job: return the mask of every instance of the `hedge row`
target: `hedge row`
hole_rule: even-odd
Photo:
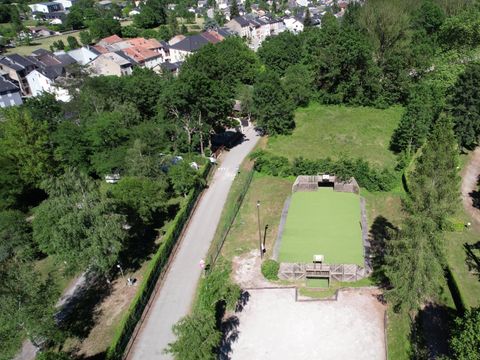
[[[191,190],[187,198],[186,205],[182,207],[173,220],[172,224],[164,235],[161,244],[149,264],[142,282],[127,312],[118,325],[113,340],[106,353],[106,359],[119,359],[121,358],[150,298],[158,280],[163,274],[166,265],[173,249],[196,201],[203,188],[200,186]],[[211,163],[207,163],[202,170],[201,177],[206,178],[211,167]]]
[[[255,160],[255,170],[270,175],[283,177],[327,173],[334,174],[342,179],[347,179],[354,177],[360,186],[370,191],[389,191],[393,189],[398,182],[400,177],[398,173],[388,169],[379,169],[362,159],[355,159],[341,158],[338,160],[333,160],[329,158],[314,160],[308,160],[300,157],[295,159],[292,164],[286,157],[273,155],[263,150],[259,150],[251,154],[251,158]]]

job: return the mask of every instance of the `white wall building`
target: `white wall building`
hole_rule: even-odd
[[[55,95],[56,99],[59,101],[67,102],[71,100],[71,97],[66,89],[54,85],[55,76],[47,71],[43,72],[39,68],[31,72],[26,76],[29,86],[31,90],[32,96],[38,96],[46,92]]]

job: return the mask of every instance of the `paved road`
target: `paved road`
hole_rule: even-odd
[[[209,187],[205,192],[194,214],[173,262],[165,278],[164,283],[153,302],[146,319],[128,357],[129,360],[145,360],[172,359],[172,357],[162,353],[167,345],[175,339],[171,329],[176,322],[189,313],[190,308],[202,270],[199,265],[199,261],[205,257],[215,232],[223,208],[238,167],[253,148],[259,139],[254,130],[250,128],[245,128],[246,141],[224,154],[222,162],[217,170]]]

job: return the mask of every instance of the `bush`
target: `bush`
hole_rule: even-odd
[[[280,266],[280,265],[277,261],[270,259],[263,261],[261,268],[262,273],[264,277],[268,280],[278,280],[278,273]]]
[[[362,159],[354,159],[342,158],[336,161],[329,158],[314,160],[310,160],[301,158],[295,158],[292,165],[287,158],[270,154],[262,150],[252,153],[251,157],[255,162],[255,170],[268,175],[284,177],[303,175],[311,175],[325,173],[329,173],[334,174],[341,179],[346,180],[354,177],[360,186],[370,191],[391,191],[398,181],[398,174],[392,170],[375,168],[366,161]]]

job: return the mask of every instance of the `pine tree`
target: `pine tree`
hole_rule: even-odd
[[[464,73],[458,79],[450,95],[449,108],[449,112],[453,117],[455,126],[454,129],[460,145],[469,149],[471,149],[478,143],[478,139],[480,135],[480,94],[478,90],[480,86],[480,64],[473,63],[468,65]]]
[[[423,216],[411,215],[405,221],[402,229],[397,238],[387,242],[384,270],[385,274],[389,280],[391,287],[386,294],[387,299],[392,302],[396,311],[404,310],[414,313],[424,302],[434,298],[443,282],[443,268],[441,258],[435,255],[437,251],[437,245],[442,242],[441,235],[437,230],[433,221]]]
[[[441,116],[435,125],[429,140],[421,150],[421,153],[416,161],[414,169],[409,177],[410,179],[409,185],[410,197],[406,202],[407,208],[411,214],[420,214],[433,220],[436,224],[438,229],[444,229],[448,223],[448,217],[455,213],[459,198],[458,151],[458,147],[452,127],[452,120],[446,116]]]
[[[405,111],[396,130],[394,132],[390,144],[392,151],[399,152],[405,151],[414,153],[424,144],[428,136],[430,130],[434,122],[438,117],[443,105],[439,100],[440,97],[437,90],[428,86],[418,86],[412,89]]]
[[[304,22],[303,23],[305,28],[313,26],[313,23],[309,9],[307,7],[306,13],[305,11],[305,15]]]
[[[230,8],[230,17],[231,19],[236,17],[239,16],[239,10],[237,2],[237,0],[232,0]]]
[[[250,13],[251,11],[251,0],[246,0],[244,5],[245,9],[246,14],[247,13]]]

